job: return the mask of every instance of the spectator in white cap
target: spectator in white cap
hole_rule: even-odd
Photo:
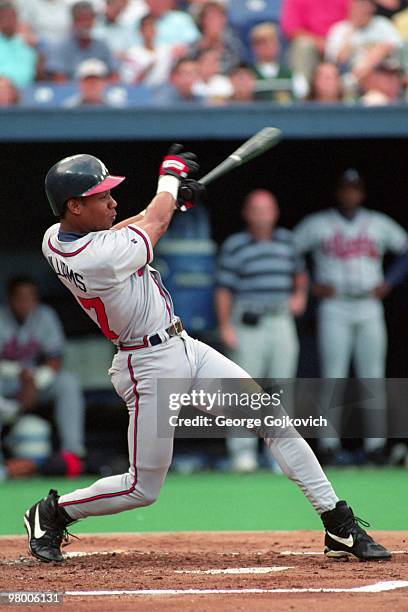
[[[106,89],[108,85],[108,68],[105,63],[100,60],[95,58],[91,58],[84,61],[78,66],[75,75],[78,82],[78,93],[65,101],[64,106],[68,107],[89,106],[96,106],[109,104],[106,95]]]

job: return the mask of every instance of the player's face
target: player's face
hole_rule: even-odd
[[[113,198],[109,190],[89,196],[80,199],[80,204],[77,210],[76,218],[83,232],[107,230],[111,228],[116,218],[116,211],[117,203]]]
[[[32,285],[27,283],[16,286],[8,298],[10,308],[18,320],[24,321],[37,306],[38,302],[37,289]]]
[[[338,203],[340,208],[344,210],[351,211],[356,209],[361,206],[364,200],[365,194],[364,189],[358,186],[353,185],[349,185],[343,187],[339,189],[337,193],[337,197]]]

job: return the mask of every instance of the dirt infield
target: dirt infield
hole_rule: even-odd
[[[26,549],[26,539],[22,537],[0,537],[0,591],[65,591],[64,608],[75,610],[168,610],[221,611],[258,610],[317,610],[330,608],[331,612],[343,611],[350,605],[354,611],[385,609],[389,612],[407,610],[408,584],[408,532],[376,532],[377,539],[395,552],[392,561],[361,563],[356,560],[336,561],[326,559],[322,554],[322,534],[318,532],[261,532],[130,534],[89,535],[73,541],[64,551],[70,556],[64,564],[43,564],[29,556]],[[48,609],[52,606],[25,606],[24,610]],[[105,595],[88,592],[105,591]],[[123,590],[140,592],[124,594]]]

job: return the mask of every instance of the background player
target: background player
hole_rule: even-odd
[[[62,160],[52,167],[46,176],[46,190],[53,211],[62,220],[45,231],[43,253],[61,281],[109,339],[118,347],[110,372],[112,383],[127,405],[129,413],[128,443],[130,468],[127,473],[100,479],[88,487],[60,496],[53,490],[24,514],[31,553],[43,561],[63,561],[60,547],[68,525],[82,517],[111,514],[151,504],[157,499],[172,458],[173,438],[158,436],[159,415],[168,408],[168,398],[161,399],[157,392],[158,379],[179,379],[179,391],[211,388],[214,380],[235,378],[252,385],[249,375],[237,365],[210,347],[188,336],[174,312],[171,298],[163,285],[159,274],[150,265],[155,244],[165,232],[178,204],[190,205],[200,192],[200,186],[191,180],[185,185],[189,173],[199,169],[194,154],[181,152],[181,145],[174,145],[161,164],[157,194],[144,212],[114,225],[117,204],[109,191],[121,183],[125,177],[111,176],[100,160],[88,155],[78,155]],[[361,559],[389,559],[390,553],[371,539],[359,526],[346,502],[339,500],[308,444],[292,429],[276,428],[265,440],[284,473],[298,485],[320,515],[326,530],[326,554],[334,557],[352,554]]]
[[[337,207],[308,216],[295,229],[295,240],[300,253],[312,252],[314,260],[314,292],[320,300],[318,315],[318,337],[321,371],[323,378],[347,378],[352,358],[356,375],[361,378],[382,379],[385,375],[385,368],[387,337],[382,299],[401,279],[406,271],[408,241],[407,232],[387,215],[362,207],[366,194],[364,183],[356,170],[350,168],[341,176],[336,193]],[[369,409],[363,411],[365,436],[364,446],[369,460],[379,463],[384,462],[384,447],[386,439],[386,412],[384,402],[379,396],[374,407],[371,402]],[[321,439],[322,451],[328,461],[342,460],[340,436],[341,426],[341,407],[330,409],[330,418],[334,429],[332,437]],[[391,267],[384,280],[382,264],[385,251],[403,255]]]
[[[78,378],[63,368],[62,361],[64,350],[65,338],[62,326],[55,311],[47,305],[40,303],[36,284],[31,277],[12,277],[7,284],[7,303],[0,308],[0,395],[16,402],[16,417],[23,412],[34,411],[41,405],[54,402],[53,416],[59,439],[62,459],[72,466],[72,474],[80,472],[80,458],[85,457],[84,427],[85,405]]]

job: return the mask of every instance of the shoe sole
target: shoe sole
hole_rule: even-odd
[[[31,529],[29,519],[29,514],[30,510],[27,510],[24,515],[24,526],[28,536],[28,548],[31,555],[42,562],[49,563],[55,562],[56,563],[61,563],[65,560],[63,558],[61,561],[48,559],[37,554],[31,547]]]
[[[359,557],[350,551],[351,552],[345,551],[337,551],[330,549],[327,547],[323,550],[326,557],[333,559],[344,559],[350,556],[355,558],[362,562],[369,561],[387,561],[391,559],[392,555],[382,557],[378,557],[364,558]]]

